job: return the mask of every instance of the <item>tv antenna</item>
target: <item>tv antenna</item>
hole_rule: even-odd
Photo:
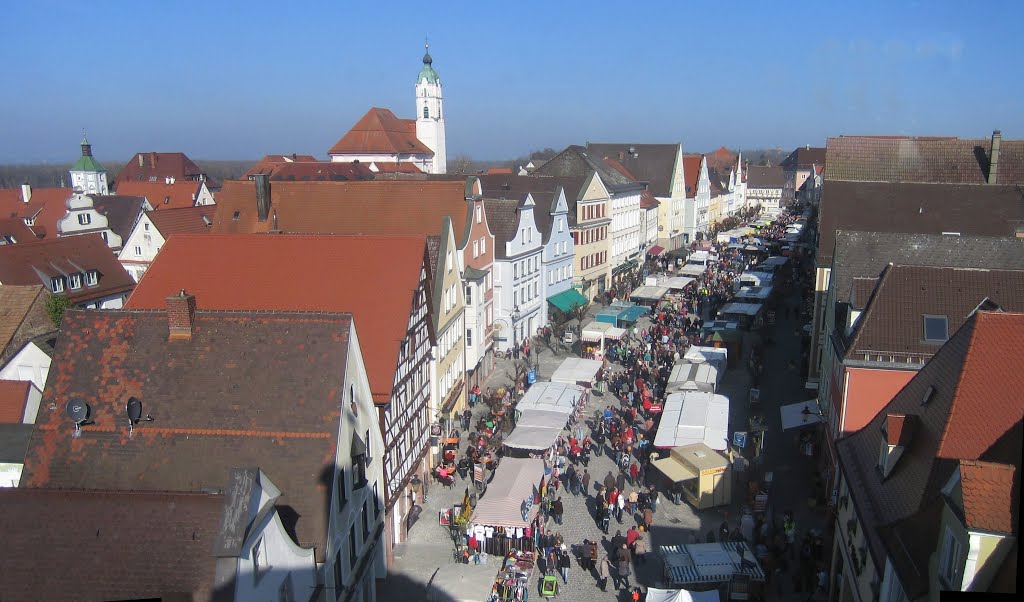
[[[67,402],[65,407],[66,413],[74,424],[74,432],[73,437],[78,438],[81,433],[81,428],[83,425],[92,424],[90,405],[80,398],[73,398]]]
[[[152,416],[147,414],[144,419],[142,416],[142,402],[134,396],[130,397],[126,405],[126,411],[129,427],[129,438],[133,437],[134,426],[142,420],[149,422],[155,420]]]

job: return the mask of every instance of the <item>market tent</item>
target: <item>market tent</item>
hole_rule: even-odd
[[[684,355],[683,359],[689,362],[696,363],[702,363],[707,362],[716,363],[720,372],[724,371],[727,364],[728,356],[728,351],[724,348],[705,346],[690,346]]]
[[[507,436],[503,442],[508,448],[535,451],[546,450],[553,445],[562,431],[562,427],[542,427],[538,426],[530,427],[521,427],[517,426],[510,435]]]
[[[672,391],[692,390],[697,391],[714,392],[720,383],[721,376],[716,366],[710,363],[697,364],[684,361],[675,363],[668,380],[667,390]]]
[[[758,301],[763,301],[769,298],[773,290],[773,286],[758,286],[742,286],[737,292],[735,296],[738,299],[750,299]]]
[[[534,408],[521,411],[517,410],[517,417],[515,425],[516,430],[526,427],[559,428],[564,428],[568,419],[568,414],[559,410],[539,409]]]
[[[729,398],[709,392],[688,391],[668,394],[663,408],[662,417],[654,441],[654,446],[660,448],[669,448],[702,442],[715,450],[727,450],[729,423]]]
[[[603,365],[603,361],[581,358],[569,357],[562,362],[552,375],[550,384],[557,383],[574,386],[582,391],[583,389],[576,385],[579,383],[585,383],[589,386],[592,385],[598,373],[601,369]],[[523,401],[520,401],[520,407]]]
[[[789,258],[784,256],[772,256],[767,259],[758,266],[759,267],[775,268],[780,267],[789,262]]]
[[[719,602],[720,596],[717,590],[698,592],[693,592],[683,589],[668,589],[648,588],[645,600],[647,602]]]
[[[634,298],[652,301],[660,301],[669,291],[668,287],[648,286],[644,286],[640,286],[631,293],[630,298]]]
[[[685,277],[680,277],[671,277],[663,279],[660,283],[660,285],[673,290],[682,290],[691,283],[695,281],[693,278]]]
[[[471,517],[471,523],[480,525],[523,528],[529,527],[539,510],[539,505],[532,502],[539,493],[542,480],[545,474],[544,459],[535,458],[513,458],[507,457],[502,459],[483,497],[479,501]]]
[[[727,304],[719,310],[719,314],[724,316],[731,315],[755,316],[763,309],[763,305],[756,303],[731,302]]]
[[[621,311],[622,310],[611,308],[603,309],[595,315],[594,321],[599,322],[605,322],[613,325],[617,325]]]
[[[595,320],[584,326],[581,332],[581,340],[587,342],[601,342],[608,329],[613,327],[613,325],[606,322],[600,322]]]
[[[606,338],[614,340],[620,340],[627,333],[626,329],[616,327],[612,327],[607,330],[605,334]]]
[[[687,276],[698,276],[704,273],[706,266],[701,265],[697,264],[685,264],[677,269],[677,273]]]
[[[755,581],[764,581],[764,573],[752,552],[744,541],[661,546],[659,551],[664,561],[666,575],[671,585],[680,585],[710,583],[721,583],[729,581],[737,574],[744,575]]]
[[[526,392],[516,406],[517,411],[522,412],[533,409],[549,410],[570,414],[586,393],[583,388],[572,383],[556,382],[535,382]]]
[[[559,310],[564,313],[571,313],[574,308],[579,307],[583,307],[589,303],[586,297],[573,288],[571,288],[546,298],[547,301],[553,305]]]
[[[754,270],[742,272],[739,278],[740,285],[765,286],[771,284],[773,280],[773,275],[769,272]]]
[[[781,422],[783,430],[817,424],[824,421],[818,409],[817,401],[813,399],[808,401],[785,405],[780,407]],[[806,408],[807,412],[803,413]]]
[[[647,250],[647,254],[651,256],[658,256],[662,254],[665,250],[662,246],[658,245],[654,245]]]
[[[641,317],[649,312],[650,308],[638,305],[632,305],[625,308],[619,315],[619,320],[626,323],[634,323]]]
[[[654,460],[650,463],[669,479],[673,483],[679,483],[690,480],[697,479],[699,475],[672,455],[668,457]]]

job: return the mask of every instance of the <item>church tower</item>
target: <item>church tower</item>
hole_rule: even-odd
[[[81,144],[81,156],[70,169],[71,182],[72,188],[85,194],[108,195],[107,171],[92,157],[91,145],[84,135]]]
[[[446,174],[446,151],[442,91],[442,87],[439,75],[432,66],[432,58],[429,53],[429,44],[425,44],[426,51],[422,60],[423,66],[419,74],[415,88],[416,102],[416,136],[422,143],[434,152],[433,164],[430,173],[439,174]]]

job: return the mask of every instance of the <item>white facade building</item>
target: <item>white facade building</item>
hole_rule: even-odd
[[[572,288],[574,275],[574,244],[568,221],[568,205],[564,188],[559,187],[551,201],[549,215],[542,213],[536,216],[538,222],[548,221],[542,256],[542,300]],[[549,321],[549,304],[542,301],[540,325],[547,325]]]
[[[685,173],[687,185],[687,196],[684,220],[684,233],[689,242],[696,240],[698,233],[706,233],[710,224],[710,209],[711,193],[706,158],[702,156],[698,158],[690,156],[686,162],[688,171],[692,167],[694,173]]]
[[[496,250],[494,265],[495,324],[500,330],[496,336],[497,348],[502,351],[508,351],[533,334],[542,323],[542,307],[545,301],[542,284],[543,243],[541,233],[536,224],[534,213],[535,203],[529,194],[521,201],[485,200],[488,221],[494,230]]]
[[[123,240],[121,235],[113,230],[108,216],[109,211],[100,211],[96,204],[98,198],[87,194],[76,193],[66,201],[67,212],[57,223],[57,236],[68,236],[98,233],[110,248],[116,252],[123,248]],[[134,202],[132,197],[101,197],[100,201],[122,205],[117,210],[135,214],[129,217],[133,225],[144,211],[152,211],[152,206],[144,199],[139,198],[139,202]]]
[[[70,169],[71,183],[74,190],[83,193],[105,195],[109,194],[106,170],[93,158],[90,144],[87,138],[83,137],[81,144],[81,156]]]
[[[41,391],[44,389],[52,358],[34,341],[29,341],[0,368],[0,380],[8,380],[31,381],[33,385]]]
[[[612,243],[611,265],[613,269],[639,255],[645,235],[641,234],[641,214],[640,203],[641,191],[634,190],[620,193],[612,193],[610,197],[610,203],[612,210],[612,223],[611,227]]]

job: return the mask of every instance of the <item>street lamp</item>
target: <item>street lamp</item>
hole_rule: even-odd
[[[521,319],[521,314],[518,305],[515,305],[512,312],[510,313],[511,323],[511,337],[513,354],[518,343],[516,339],[517,336],[516,331],[517,326],[516,323]]]
[[[820,418],[823,422],[826,420],[826,417],[820,410],[816,409],[812,411],[809,406],[806,404],[800,412],[802,416],[802,422],[807,423],[811,416],[816,416]]]

